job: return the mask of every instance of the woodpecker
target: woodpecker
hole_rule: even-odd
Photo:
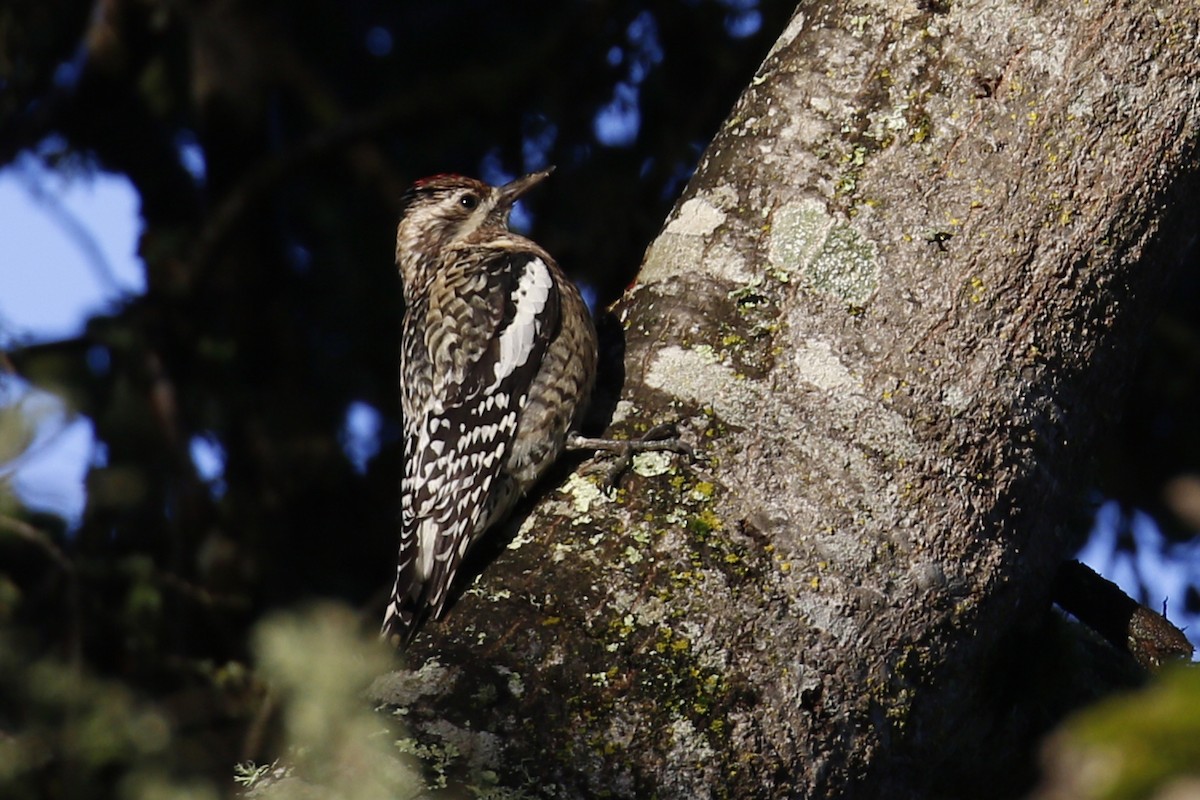
[[[396,644],[407,643],[426,616],[441,618],[453,579],[471,545],[506,516],[566,447],[568,435],[579,426],[592,390],[597,364],[597,339],[591,316],[580,294],[543,247],[507,228],[514,202],[550,174],[550,170],[532,173],[499,187],[457,175],[440,175],[418,181],[403,195],[395,257],[403,285],[404,304],[400,364],[405,463],[402,481],[401,530],[396,580],[384,618],[382,636]]]

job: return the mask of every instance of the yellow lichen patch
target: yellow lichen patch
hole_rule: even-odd
[[[971,292],[969,300],[973,303],[978,303],[982,301],[985,293],[985,285],[982,279],[976,276],[971,278],[970,283]]]

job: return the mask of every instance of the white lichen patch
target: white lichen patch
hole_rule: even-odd
[[[1068,118],[1090,118],[1094,115],[1093,98],[1086,94],[1081,94],[1072,100],[1067,107],[1067,112]]]
[[[706,274],[740,284],[752,280],[754,277],[749,268],[746,256],[733,245],[725,241],[717,241],[706,251],[704,267]]]
[[[501,739],[496,735],[485,731],[462,728],[444,720],[436,720],[425,725],[426,731],[440,738],[447,754],[451,759],[464,758],[472,772],[485,768],[494,768],[500,765]]]
[[[690,199],[681,205],[677,214],[666,226],[665,232],[677,235],[694,236],[707,236],[713,233],[726,219],[726,214],[701,195]]]
[[[677,624],[677,631],[694,644],[692,654],[695,658],[699,667],[709,671],[723,673],[729,666],[729,651],[712,643],[710,638],[706,636],[704,627],[696,622],[686,620]]]
[[[674,721],[671,726],[672,746],[672,756],[676,759],[676,763],[681,763],[685,764],[706,762],[715,757],[715,753],[704,736],[700,735],[691,721],[685,717]]]
[[[657,597],[651,597],[639,603],[631,610],[637,627],[643,629],[656,627],[669,618],[670,612],[663,600]]]
[[[568,543],[557,542],[552,546],[551,553],[551,563],[560,563],[563,561],[574,557],[578,548],[573,545]]]
[[[894,137],[906,132],[910,132],[909,113],[911,105],[902,101],[889,106],[885,106],[868,115],[869,122],[866,134],[876,141],[885,142]]]
[[[497,665],[496,668],[497,672],[506,678],[507,687],[510,694],[514,697],[519,699],[523,696],[525,689],[521,676],[517,673],[503,666]]]
[[[967,409],[971,403],[971,397],[959,387],[954,385],[949,385],[943,388],[941,398],[941,402],[957,414]]]
[[[642,283],[659,282],[675,276],[695,273],[700,269],[701,261],[706,261],[705,272],[720,273],[730,270],[740,273],[744,271],[744,259],[739,256],[730,256],[732,251],[726,248],[716,255],[706,253],[706,247],[710,238],[727,219],[727,214],[719,206],[736,204],[736,193],[730,198],[731,188],[708,194],[701,194],[683,203],[647,252],[639,278]]]
[[[803,13],[795,13],[787,27],[774,44],[768,54],[767,59],[771,58],[779,51],[791,44],[804,28],[809,16]]]
[[[659,350],[645,375],[645,382],[648,387],[667,391],[677,396],[709,406],[723,419],[732,424],[744,426],[753,423],[761,400],[761,391],[756,381],[743,379],[730,367],[716,360],[711,347],[688,349],[672,345]]]
[[[772,214],[768,259],[777,268],[803,275],[806,287],[835,297],[852,306],[861,306],[867,302],[878,286],[879,265],[876,246],[849,224],[836,222],[822,203],[811,198],[782,205]]]
[[[626,399],[621,399],[616,405],[612,415],[611,424],[616,425],[629,418],[635,409],[634,403]]]
[[[836,392],[862,390],[862,384],[849,370],[832,350],[830,345],[823,341],[798,342],[794,355],[795,363],[804,379],[821,389]]]
[[[608,503],[609,499],[595,483],[586,479],[578,473],[573,473],[559,490],[568,497],[576,517],[590,512],[593,506]]]
[[[837,600],[817,592],[808,592],[798,607],[814,628],[827,634],[843,645],[849,645],[857,640],[861,633],[853,618],[845,614],[845,610]]]
[[[532,533],[536,523],[537,514],[530,514],[525,518],[513,539],[507,544],[507,549],[514,550],[518,550],[526,544],[532,541]]]
[[[812,115],[798,115],[790,118],[781,130],[778,137],[780,141],[790,141],[795,142],[796,146],[803,147],[812,145],[827,138],[830,134],[830,126],[823,116]],[[804,181],[796,181],[800,184]]]
[[[661,451],[651,451],[637,454],[632,459],[632,468],[634,472],[644,477],[652,477],[665,474],[671,470],[673,459],[671,454]]]
[[[704,240],[698,237],[682,236],[668,233],[664,231],[651,245],[646,254],[639,276],[639,283],[644,284],[664,281],[673,277],[695,271],[703,257]]]

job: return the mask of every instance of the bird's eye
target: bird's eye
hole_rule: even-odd
[[[469,193],[462,195],[459,201],[461,206],[468,210],[473,210],[478,207],[480,201],[476,195]]]

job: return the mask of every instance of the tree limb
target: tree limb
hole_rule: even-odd
[[[838,5],[802,6],[717,135],[618,310],[625,324],[627,377],[620,426],[682,413],[713,464],[715,479],[646,455],[623,494],[608,502],[586,468],[548,492],[472,590],[408,655],[416,672],[396,674],[398,687],[424,680],[416,701],[399,691],[415,729],[459,738],[464,764],[486,762],[512,785],[547,787],[554,796],[920,797],[1012,795],[1029,777],[1030,744],[1044,723],[1017,681],[1047,667],[1038,652],[1015,651],[1010,642],[1046,614],[1054,571],[1083,535],[1074,520],[1092,441],[1108,420],[1148,312],[1190,229],[1168,214],[1174,198],[1194,185],[1200,68],[1193,54],[1200,9],[1176,9],[1168,18],[1150,1],[1114,6],[977,1],[937,8],[895,4],[860,13]]]

